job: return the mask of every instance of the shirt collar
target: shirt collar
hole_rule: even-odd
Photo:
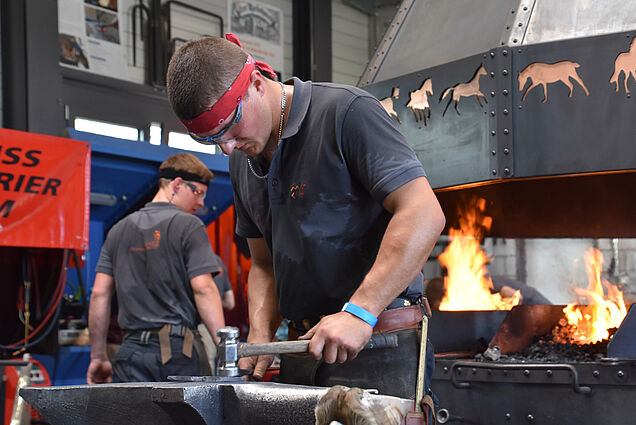
[[[304,120],[308,110],[311,99],[311,81],[302,81],[296,77],[293,78],[284,82],[290,85],[293,81],[294,89],[293,99],[290,111],[282,136],[283,139],[295,136],[298,132]]]

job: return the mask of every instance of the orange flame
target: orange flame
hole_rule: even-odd
[[[603,262],[603,255],[598,249],[590,248],[585,254],[586,269],[589,283],[587,289],[574,288],[579,301],[587,301],[587,305],[570,304],[563,310],[573,332],[568,336],[570,342],[578,344],[589,344],[609,339],[609,329],[618,328],[626,315],[627,311],[622,292],[616,286],[601,278]],[[604,287],[607,291],[607,299],[605,295]]]
[[[441,302],[439,309],[456,311],[467,310],[509,310],[520,302],[520,291],[516,291],[512,297],[504,298],[499,293],[491,294],[493,286],[491,278],[487,276],[486,265],[489,259],[480,246],[480,242],[485,232],[490,230],[492,223],[492,218],[484,215],[486,201],[482,198],[473,200],[460,217],[460,229],[450,228],[449,233],[451,242],[438,258],[441,265],[447,269],[447,275],[444,280],[445,295]]]

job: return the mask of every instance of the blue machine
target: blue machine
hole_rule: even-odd
[[[72,139],[87,141],[91,144],[91,194],[89,240],[88,250],[84,254],[84,266],[80,271],[87,293],[90,295],[95,275],[95,269],[106,234],[112,225],[128,214],[140,208],[154,196],[157,186],[159,165],[168,157],[183,151],[165,146],[157,146],[142,142],[135,142],[68,129]],[[212,222],[234,202],[229,174],[228,156],[191,152],[200,159],[217,177],[210,182],[204,206],[196,213],[206,225]],[[86,383],[85,373],[89,363],[90,346],[61,346],[57,356],[35,355],[51,373],[52,385],[70,385]],[[69,269],[67,279],[71,285],[78,287],[79,281],[75,270]]]

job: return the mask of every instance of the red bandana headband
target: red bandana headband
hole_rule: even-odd
[[[207,110],[191,120],[181,120],[190,133],[198,134],[205,133],[210,131],[218,126],[223,124],[225,120],[238,106],[247,92],[250,82],[250,75],[257,65],[262,70],[268,73],[275,79],[275,74],[271,66],[263,62],[255,61],[248,53],[246,62],[236,78],[228,89],[216,103]],[[227,33],[226,39],[241,47],[241,45],[237,37],[233,34]]]

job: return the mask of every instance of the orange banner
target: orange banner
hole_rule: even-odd
[[[0,129],[0,246],[9,246],[63,248],[85,250],[88,246],[89,210],[90,206],[90,143],[6,129]]]

